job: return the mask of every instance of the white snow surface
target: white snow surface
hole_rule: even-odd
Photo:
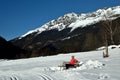
[[[10,60],[0,60],[0,80],[120,80],[120,75],[119,77],[120,71],[120,46],[116,46],[116,48],[111,49],[111,47],[109,47],[109,55],[111,55],[107,58],[102,58],[102,54],[104,50],[98,50],[86,52],[80,52],[65,54],[61,54],[52,56],[40,57],[24,59]],[[72,55],[73,55],[82,63],[83,63],[80,67],[68,69],[69,70],[64,70],[61,68],[57,66],[59,66],[65,61],[69,61]],[[114,46],[115,48],[115,45]]]
[[[37,34],[39,34],[43,32],[44,31],[52,30],[53,29],[58,29],[56,30],[60,31],[67,28],[71,28],[71,32],[77,28],[79,27],[83,27],[94,24],[100,21],[108,19],[115,19],[119,16],[116,17],[116,15],[119,15],[120,17],[120,6],[115,6],[117,7],[113,7],[105,9],[100,9],[95,12],[94,12],[83,14],[69,13],[63,16],[58,18],[59,19],[53,20],[45,24],[34,30],[29,31],[25,34],[18,38],[20,39],[32,33],[37,32]]]

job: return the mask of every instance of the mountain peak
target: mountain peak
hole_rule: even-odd
[[[115,19],[117,14],[118,16],[116,17],[120,16],[120,6],[115,6],[117,7],[110,7],[112,8],[108,7],[106,9],[106,7],[102,9],[99,9],[95,12],[83,14],[77,14],[73,12],[66,14],[65,15],[60,17],[57,19],[55,19],[49,22],[38,28],[34,30],[32,30],[23,35],[18,39],[20,39],[32,33],[38,32],[36,33],[39,34],[43,32],[44,31],[46,31],[56,29],[59,31],[60,31],[67,28],[71,28],[71,32],[72,31],[79,27],[84,27],[88,25],[94,24],[102,20],[106,20],[104,18],[105,14],[107,18],[108,17],[110,19]]]

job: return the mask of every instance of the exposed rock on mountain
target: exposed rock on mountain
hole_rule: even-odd
[[[111,30],[114,30],[116,25],[117,27],[116,31],[114,31],[113,40],[114,38],[114,44],[120,44],[120,23],[119,25],[120,19],[120,6],[115,6],[117,7],[99,9],[95,12],[84,14],[80,14],[70,13],[49,22],[38,28],[34,30],[32,30],[21,36],[15,39],[11,40],[11,41],[14,45],[18,46],[23,49],[27,50],[28,52],[29,57],[40,56],[52,55],[60,53],[74,52],[83,51],[94,50],[99,47],[104,46],[104,40],[103,38],[105,34],[104,33],[103,27],[104,27],[103,23],[108,23],[106,22],[110,21],[113,23],[109,26],[111,26]],[[108,37],[107,37],[109,45],[112,44],[109,34]]]

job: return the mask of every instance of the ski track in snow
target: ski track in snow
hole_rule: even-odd
[[[34,73],[34,75],[31,71],[31,73],[25,73],[21,74],[23,73],[15,74],[11,74],[13,73],[9,74],[11,73],[4,75],[0,75],[0,80],[54,80],[52,77],[47,74],[43,73]],[[32,74],[32,75],[31,76],[31,74]]]

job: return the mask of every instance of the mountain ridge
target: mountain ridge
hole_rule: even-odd
[[[16,59],[21,57],[19,56],[24,57],[21,55],[25,55],[25,50],[22,49],[17,46],[13,45],[11,42],[7,41],[2,37],[0,35],[0,59]]]
[[[49,22],[34,30],[31,30],[29,31],[25,34],[18,38],[21,39],[23,37],[24,37],[32,33],[37,32],[37,34],[39,34],[43,32],[44,31],[55,29],[59,29],[57,30],[60,31],[66,28],[67,27],[72,28],[71,31],[72,31],[77,28],[81,26],[82,27],[84,27],[88,25],[94,24],[105,19],[104,18],[105,15],[109,18],[114,15],[115,15],[119,14],[120,17],[120,15],[120,6],[116,6],[116,7],[107,8],[99,9],[97,11],[89,13],[83,14],[77,14],[73,12],[71,13],[65,14],[65,15],[60,17],[57,19],[55,19]],[[111,17],[114,19],[115,19],[115,17]],[[90,21],[91,19],[91,23]]]
[[[113,38],[116,45],[120,44],[120,23],[119,25],[120,19],[120,6],[116,6],[116,7],[101,9],[100,9],[95,12],[84,14],[69,13],[64,15],[65,16],[60,17],[57,19],[51,21],[41,27],[39,27],[36,29],[30,31],[20,37],[14,39],[9,42],[11,42],[15,45],[27,51],[27,56],[25,55],[27,57],[45,56],[49,55],[53,55],[61,53],[79,52],[83,51],[87,51],[94,50],[99,47],[104,46],[105,44],[103,36],[105,35],[104,32],[103,27],[106,27],[102,24],[107,22],[110,21],[112,22],[112,25],[110,25],[114,31],[115,26],[119,27],[118,28],[116,32],[114,34]],[[108,36],[108,43],[109,45],[113,44],[111,42],[110,36]]]

